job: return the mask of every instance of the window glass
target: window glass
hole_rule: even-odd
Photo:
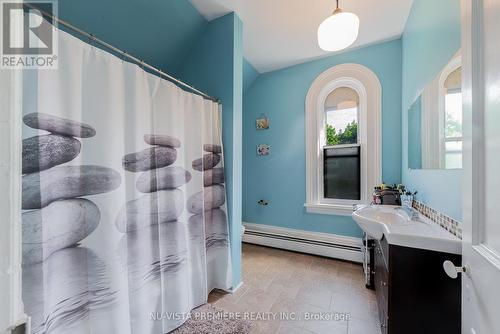
[[[457,169],[462,168],[462,142],[461,140],[459,141],[446,141],[445,144],[445,160],[446,168],[451,169]]]
[[[358,144],[358,112],[359,96],[353,89],[346,87],[342,87],[336,89],[330,93],[326,100],[325,105],[326,146],[342,145],[349,144]]]
[[[361,200],[360,164],[360,146],[352,146],[354,147],[330,148],[325,148],[324,153],[324,197],[330,199]]]
[[[445,112],[444,131],[445,141],[444,145],[445,151],[445,168],[448,169],[462,168],[462,104],[461,81],[461,68],[458,68],[449,75],[445,82],[446,93],[445,98]]]

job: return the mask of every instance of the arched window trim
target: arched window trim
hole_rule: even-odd
[[[374,186],[381,183],[381,173],[382,169],[381,158],[381,86],[377,77],[370,69],[358,64],[342,64],[328,69],[317,77],[312,84],[307,94],[305,110],[306,130],[306,201],[305,205],[307,212],[338,215],[350,215],[354,204],[369,204],[371,200],[371,194]],[[326,142],[325,135],[325,117],[324,107],[326,99],[331,92],[340,87],[348,87],[356,91],[359,96],[358,117],[359,144],[361,148],[361,201],[325,199],[323,195],[323,148]]]

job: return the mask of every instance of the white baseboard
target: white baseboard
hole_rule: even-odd
[[[311,232],[259,224],[244,223],[245,231],[243,238],[243,242],[271,247],[327,257],[361,263],[363,259],[361,247],[363,241],[359,238],[349,237],[332,234],[316,232]]]
[[[241,281],[237,286],[233,288],[233,287],[227,289],[219,288],[214,289],[217,290],[223,291],[227,293],[233,294],[243,286],[243,281]]]
[[[241,282],[234,288],[229,289],[228,292],[233,293],[234,293],[238,290],[243,286],[243,281]]]

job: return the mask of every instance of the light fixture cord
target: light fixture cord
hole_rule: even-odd
[[[336,0],[336,7],[338,10],[339,6],[339,0]]]

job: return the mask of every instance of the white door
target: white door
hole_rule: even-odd
[[[462,278],[462,334],[500,334],[500,37],[500,0],[462,0],[463,51],[464,89],[464,209],[463,236],[463,263],[468,271]]]

